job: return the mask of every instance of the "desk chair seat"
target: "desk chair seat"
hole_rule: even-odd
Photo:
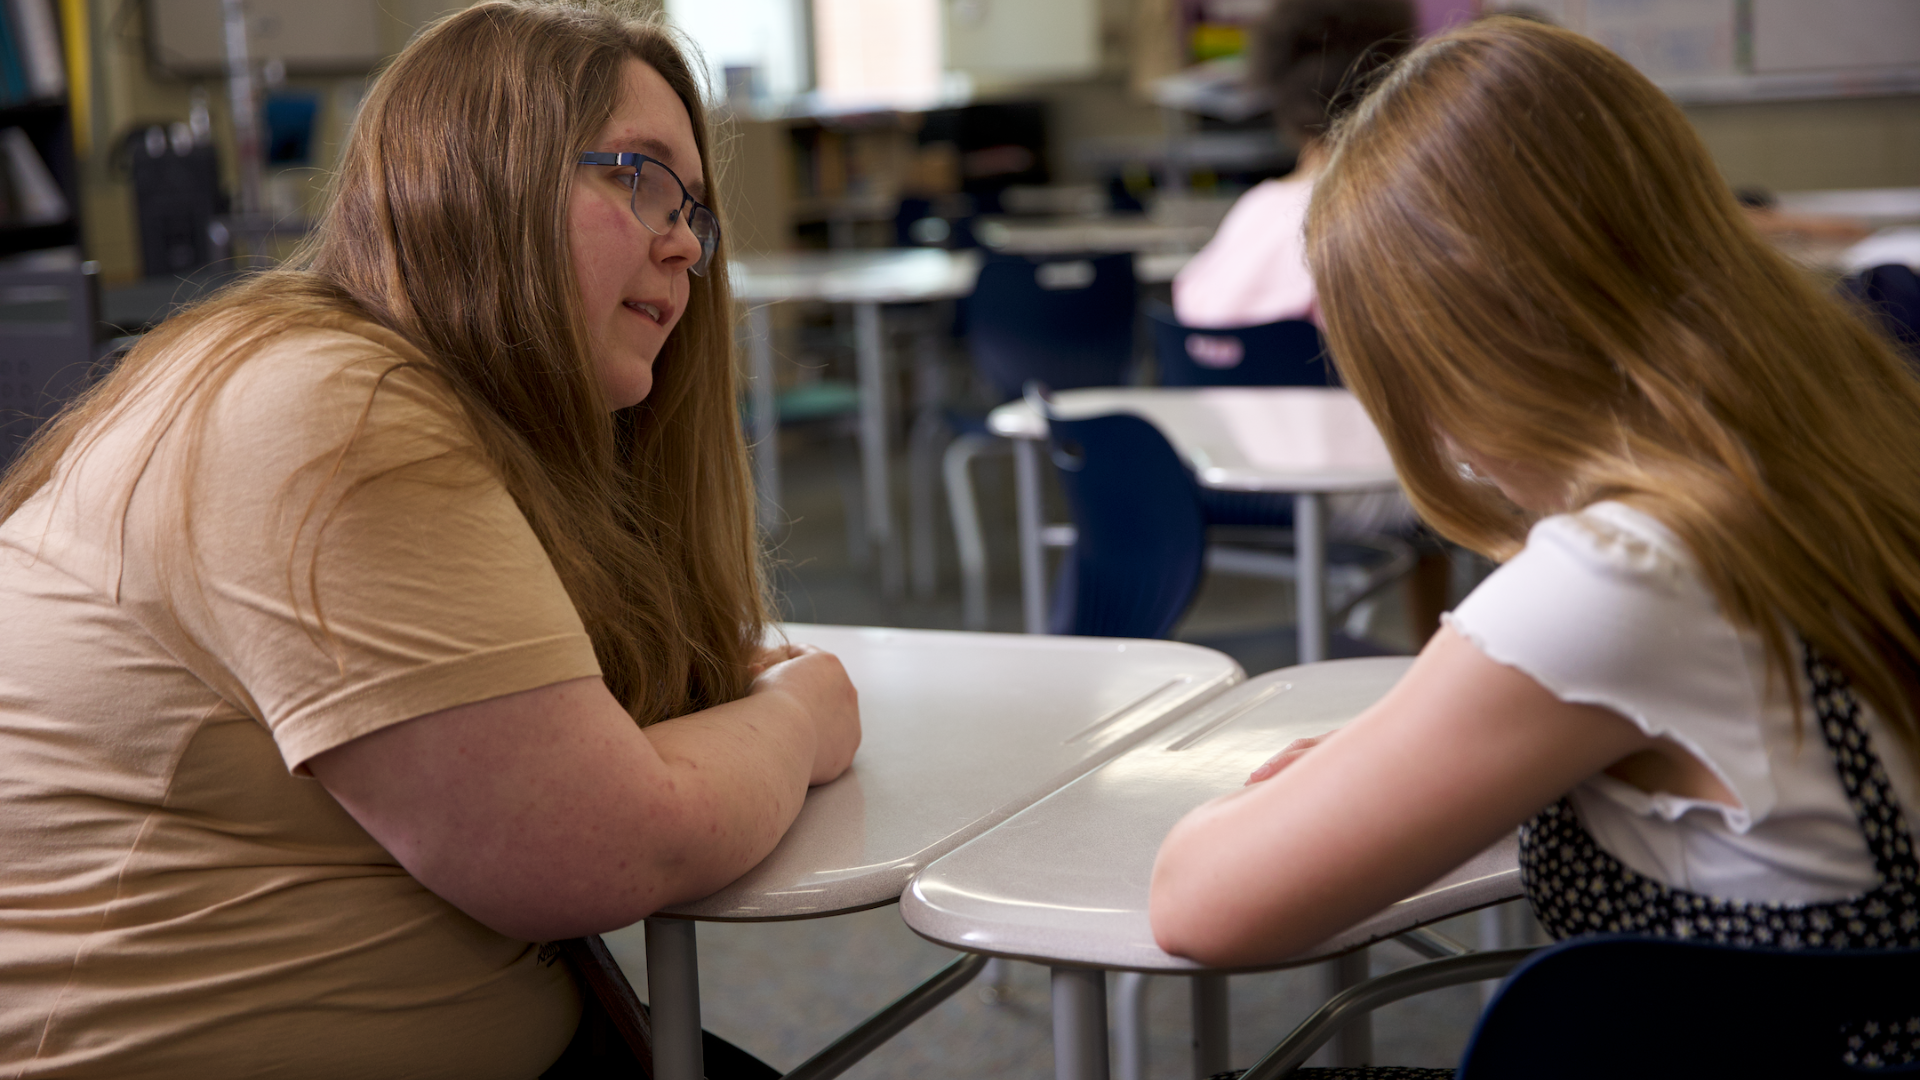
[[[1842,291],[1866,305],[1881,321],[1888,332],[1905,351],[1910,362],[1920,371],[1920,277],[1913,268],[1902,264],[1888,264],[1864,270],[1842,281]]]
[[[1539,949],[1465,954],[1380,976],[1340,994],[1238,1078],[1266,1080],[1292,1076],[1325,1080],[1332,1074],[1374,1080],[1409,1076],[1405,1069],[1295,1070],[1350,1017],[1418,992],[1483,979],[1502,964],[1514,969],[1481,1017],[1455,1074],[1459,1080],[1622,1080],[1695,1080],[1701,1076],[1810,1078],[1920,1075],[1912,1048],[1920,1037],[1920,949],[1765,949],[1625,935],[1594,935]]]

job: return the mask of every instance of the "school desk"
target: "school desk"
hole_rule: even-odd
[[[937,858],[1152,734],[1244,678],[1236,662],[1215,651],[1173,642],[791,625],[783,628],[792,641],[820,646],[839,656],[859,692],[864,739],[847,775],[811,791],[796,822],[772,853],[738,880],[705,899],[669,908],[646,921],[647,981],[652,1011],[656,1080],[698,1080],[701,1075],[695,921],[764,921],[826,917],[895,902],[912,876]],[[830,1075],[903,1024],[899,1013],[882,1013],[881,1033],[861,1028],[800,1068],[799,1075]],[[954,966],[971,965],[913,1001],[907,1012],[917,1015],[963,984],[985,961],[965,957]]]
[[[1328,643],[1326,608],[1326,498],[1328,494],[1393,490],[1398,483],[1386,446],[1354,396],[1336,388],[1122,388],[1064,390],[1052,399],[1055,414],[1071,419],[1121,412],[1139,415],[1155,425],[1187,462],[1201,485],[1220,490],[1293,494],[1298,581],[1296,591],[1299,656],[1304,663],[1326,658]],[[989,415],[990,431],[1016,441],[1017,505],[1025,622],[1030,633],[1044,630],[1046,594],[1042,545],[1038,446],[1047,438],[1047,422],[1026,401],[1002,405]]]
[[[959,950],[1040,962],[1052,968],[1056,1070],[1059,1080],[1107,1080],[1106,970],[1199,976],[1196,1034],[1197,1076],[1225,1069],[1225,972],[1162,951],[1154,942],[1146,911],[1151,872],[1160,843],[1180,818],[1205,801],[1239,788],[1253,769],[1293,739],[1339,728],[1383,695],[1413,661],[1399,656],[1327,662],[1272,671],[1220,694],[1146,740],[925,868],[902,898],[902,918],[924,938]],[[1334,988],[1365,979],[1364,947],[1371,942],[1521,895],[1515,843],[1510,837],[1413,895],[1284,962],[1235,970],[1267,970],[1344,957],[1351,962],[1329,965]],[[1337,1054],[1363,1058],[1369,1035],[1363,1019],[1349,1025]]]

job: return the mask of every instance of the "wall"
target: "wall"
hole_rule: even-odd
[[[1737,186],[1758,185],[1777,191],[1920,186],[1920,96],[1747,103],[1693,106],[1686,110],[1730,183]]]
[[[144,38],[145,4],[140,0],[89,0],[97,102],[93,125],[93,151],[82,167],[82,199],[87,253],[101,264],[103,282],[110,285],[138,279],[141,272],[131,188],[111,158],[120,138],[136,126],[186,120],[194,88],[206,90],[216,140],[232,191],[234,175],[230,117],[224,79],[183,80],[149,65]],[[314,209],[366,88],[367,76],[350,75],[327,78],[289,77],[286,88],[316,93],[320,99],[311,167],[269,169],[264,197],[276,212],[294,217]],[[466,7],[474,0],[382,0],[382,46],[396,53],[420,27],[442,13]]]

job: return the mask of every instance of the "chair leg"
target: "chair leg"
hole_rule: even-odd
[[[910,437],[909,486],[911,529],[911,586],[916,599],[930,599],[936,591],[938,578],[935,483],[942,438],[946,431],[945,421],[937,410],[925,409],[918,415]]]
[[[1148,975],[1140,972],[1120,972],[1116,979],[1113,1023],[1117,1056],[1113,1080],[1147,1080],[1147,1034],[1146,995]]]
[[[985,630],[988,624],[987,567],[985,548],[970,471],[971,459],[1005,445],[1002,440],[979,434],[965,434],[950,443],[943,455],[943,470],[961,569],[963,589],[963,626],[969,630]]]

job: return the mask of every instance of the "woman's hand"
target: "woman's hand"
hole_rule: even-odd
[[[1308,751],[1322,742],[1328,734],[1294,740],[1252,772],[1246,781],[1246,785],[1252,785],[1271,778],[1296,761]]]
[[[858,694],[837,657],[814,646],[785,644],[763,648],[751,667],[756,676],[748,695],[785,695],[813,725],[815,749],[808,784],[820,785],[838,777],[848,768],[861,740]]]

